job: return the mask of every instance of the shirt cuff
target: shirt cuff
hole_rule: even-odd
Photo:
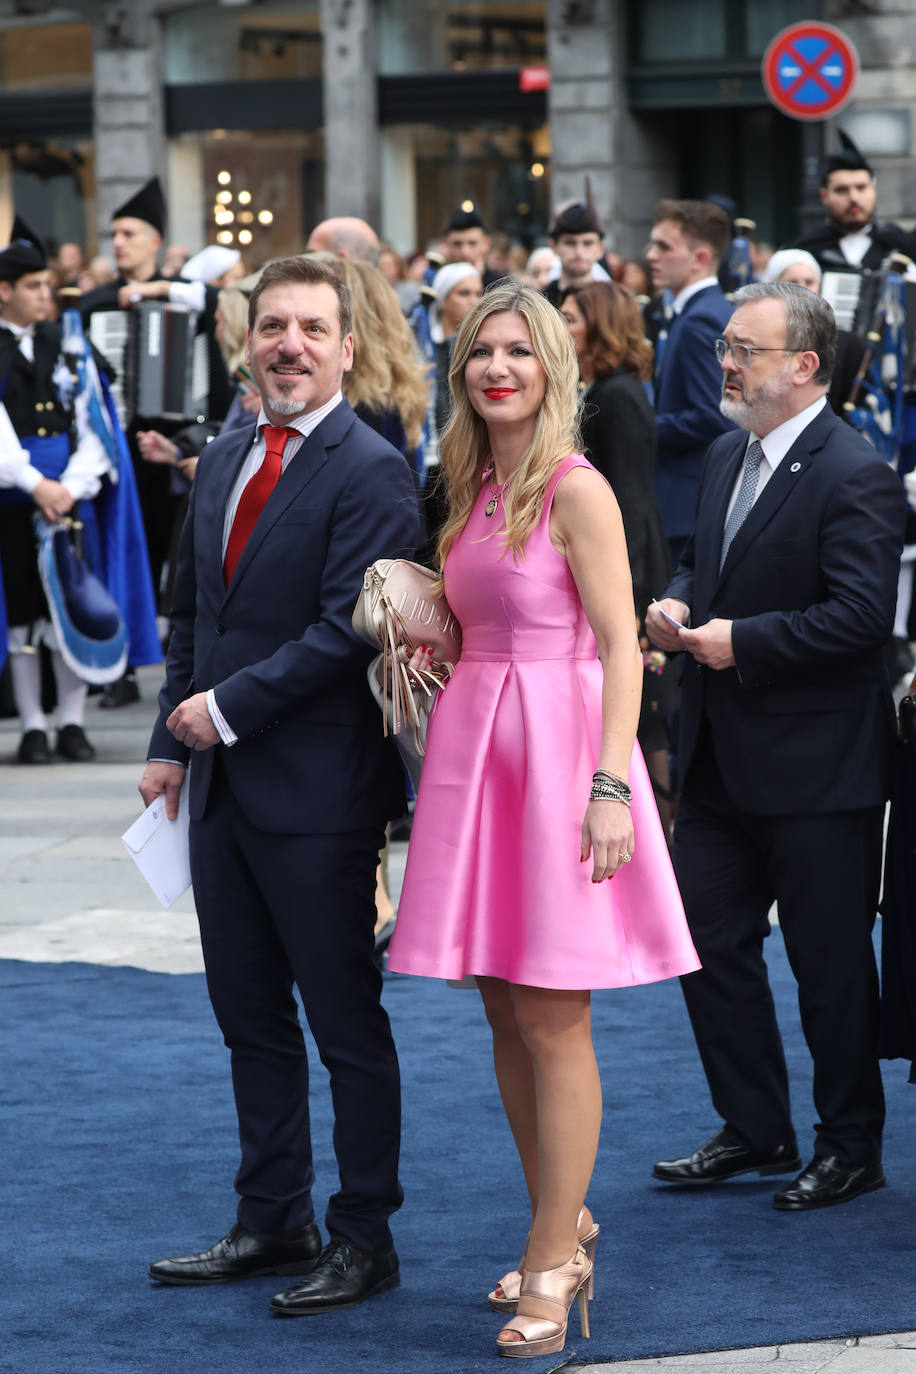
[[[172,764],[176,766],[180,766],[187,769],[188,765],[186,761],[182,761],[173,759],[151,757],[146,760],[147,763],[158,762]]]
[[[16,486],[30,495],[44,478],[44,474],[30,463],[26,463],[19,471],[16,476]]]
[[[214,690],[210,688],[206,693],[206,705],[214,726],[222,742],[227,746],[231,746],[238,742],[238,737],[223,716],[216,701]]]
[[[205,309],[206,298],[205,285],[201,282],[187,282],[179,280],[171,281],[169,288],[168,297],[171,302],[183,304],[201,313]]]

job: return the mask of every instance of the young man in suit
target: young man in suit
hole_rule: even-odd
[[[792,284],[754,284],[736,293],[736,309],[717,348],[723,378],[722,409],[742,430],[714,442],[704,470],[695,529],[662,605],[648,609],[647,630],[660,649],[684,652],[680,753],[685,776],[675,831],[675,867],[702,970],[681,981],[714,1104],[726,1124],[692,1155],[656,1163],[653,1177],[675,1184],[714,1184],[741,1173],[779,1174],[799,1168],[784,1056],[761,950],[774,899],[798,990],[803,1029],[814,1063],[814,1100],[819,1115],[812,1161],[773,1200],[777,1209],[802,1210],[840,1203],[882,1186],[881,1148],[884,1102],[877,1056],[878,985],[871,939],[880,882],[883,816],[895,717],[881,652],[893,622],[906,505],[898,478],[870,445],[835,416],[826,402],[835,346],[834,313],[816,294]]]
[[[404,806],[400,771],[365,679],[369,652],[352,631],[351,617],[366,566],[378,558],[411,555],[419,533],[412,477],[403,456],[355,417],[341,393],[341,378],[353,363],[352,299],[330,266],[306,257],[270,264],[250,297],[248,360],[264,406],[254,429],[231,432],[208,445],[198,465],[179,556],[165,684],[140,791],[147,803],[164,793],[172,817],[190,759],[191,868],[211,1000],[230,1052],[243,1155],[235,1184],[241,1196],[237,1224],[209,1250],[156,1262],[149,1273],[164,1284],[217,1283],[269,1273],[306,1275],[298,1285],[274,1298],[272,1311],[292,1316],[350,1305],[398,1284],[398,1261],[387,1221],[403,1198],[398,1180],[400,1105],[398,1066],[373,955],[375,873],[385,823]],[[340,1187],[327,1206],[328,1245],[323,1248],[313,1209],[307,1056],[292,989],[294,982],[332,1087]]]
[[[655,290],[668,296],[672,315],[656,344],[655,394],[658,440],[656,468],[656,494],[675,566],[693,526],[703,460],[710,442],[732,426],[719,410],[719,371],[713,348],[732,311],[715,274],[730,241],[730,223],[724,210],[705,201],[661,200],[656,207],[655,220],[646,256]]]

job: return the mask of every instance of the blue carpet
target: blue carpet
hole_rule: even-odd
[[[405,1087],[404,1208],[394,1221],[403,1270],[401,1289],[348,1312],[290,1321],[269,1318],[266,1303],[284,1281],[268,1278],[208,1290],[160,1288],[145,1278],[150,1259],[212,1243],[233,1221],[236,1142],[227,1060],[199,975],[169,976],[83,964],[44,965],[0,961],[0,1035],[6,1047],[2,1082],[3,1240],[7,1256],[0,1288],[0,1369],[18,1374],[202,1374],[398,1371],[402,1374],[461,1374],[497,1368],[491,1348],[500,1321],[483,1302],[484,1293],[517,1256],[526,1229],[523,1191],[490,1071],[488,1036],[476,994],[391,975],[385,996],[401,1052]],[[581,1340],[575,1315],[565,1356],[570,1364],[908,1329],[913,1325],[911,1262],[916,1210],[911,1141],[916,1096],[901,1062],[888,1066],[887,1189],[844,1206],[805,1215],[776,1213],[769,1200],[780,1180],[740,1179],[717,1191],[680,1193],[649,1182],[653,1159],[696,1146],[715,1126],[677,983],[595,995],[595,1035],[605,1088],[605,1122],[590,1204],[601,1223],[592,1341]],[[778,933],[768,955],[791,1068],[802,1154],[811,1149],[810,1065],[797,1026],[793,988]],[[320,1200],[335,1186],[326,1082],[318,1066],[313,1116]],[[562,1360],[528,1360],[529,1374],[542,1374]]]

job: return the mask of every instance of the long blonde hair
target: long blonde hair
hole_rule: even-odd
[[[308,255],[330,263],[353,296],[354,367],[343,376],[342,391],[352,406],[362,405],[367,409],[378,414],[396,410],[403,425],[409,450],[419,445],[429,397],[428,369],[421,360],[410,328],[401,309],[397,294],[378,269],[364,260],[321,252]]]
[[[223,321],[223,325],[219,347],[230,376],[243,360],[245,352],[248,314],[248,300],[241,291],[233,287],[220,289],[217,300]]]
[[[486,424],[470,404],[463,372],[483,320],[498,313],[516,313],[528,324],[535,356],[545,371],[545,394],[537,414],[533,438],[501,500],[505,518],[505,543],[517,560],[524,555],[525,542],[541,516],[547,485],[559,460],[582,449],[578,429],[578,366],[566,323],[560,313],[535,289],[510,278],[491,287],[466,316],[457,333],[448,377],[453,400],[451,416],[441,440],[440,457],[449,492],[449,513],[440,535],[437,552],[440,569],[453,542],[466,523],[480,490],[482,475],[491,458]]]

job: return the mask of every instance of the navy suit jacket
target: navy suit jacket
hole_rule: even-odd
[[[671,321],[655,383],[655,398],[658,439],[655,480],[657,500],[668,537],[686,537],[693,529],[700,478],[707,449],[715,437],[735,427],[719,411],[722,373],[714,352],[715,340],[720,337],[734,309],[718,285],[702,289],[688,299],[679,315]]]
[[[707,715],[725,789],[736,808],[756,814],[819,813],[857,809],[880,804],[886,796],[889,758],[894,736],[894,711],[881,650],[893,627],[906,506],[899,479],[872,447],[825,406],[782,459],[733,541],[721,573],[719,563],[726,511],[747,443],[746,431],[723,436],[711,446],[703,474],[695,532],[666,594],[690,605],[693,628],[718,617],[731,620],[736,668],[714,671],[698,665],[689,652],[683,655],[680,758],[685,778]]]
[[[367,565],[382,557],[413,556],[420,527],[413,480],[404,457],[360,421],[344,399],[303,442],[272,492],[244,549],[228,588],[223,583],[221,543],[226,505],[243,460],[254,439],[254,428],[230,432],[207,445],[198,465],[179,552],[166,674],[148,757],[186,762],[190,752],[167,731],[165,721],[179,701],[212,687],[221,712],[239,739],[232,747],[217,744],[230,788],[251,823],[272,833],[336,833],[384,824],[404,802],[401,774],[391,742],[383,738],[381,715],[368,689],[366,669],[373,652],[353,633],[351,617]],[[203,816],[212,772],[214,749],[191,753],[190,807],[192,820]]]

